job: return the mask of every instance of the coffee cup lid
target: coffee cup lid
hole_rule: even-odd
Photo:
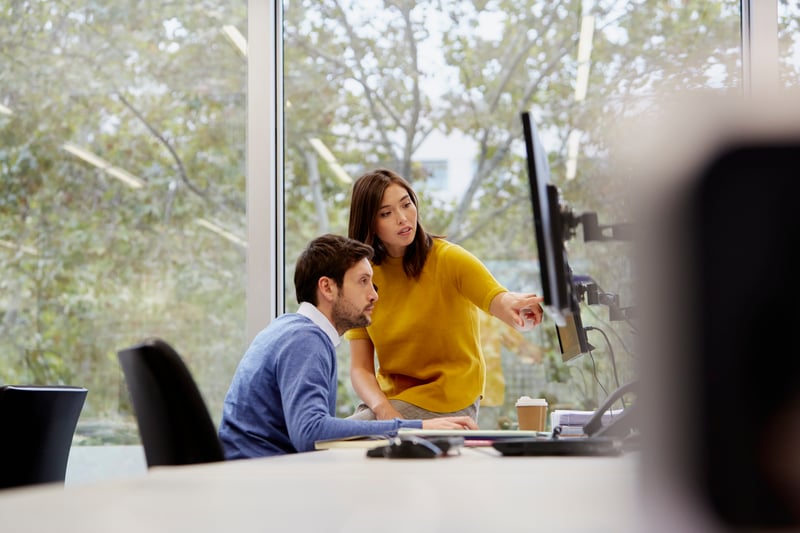
[[[533,398],[526,396],[522,396],[516,401],[516,406],[547,406],[547,400],[544,398]]]

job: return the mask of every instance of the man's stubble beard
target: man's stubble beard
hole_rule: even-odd
[[[351,329],[369,326],[371,323],[371,318],[366,315],[363,311],[357,309],[354,305],[340,297],[335,300],[332,309],[332,316],[334,324],[337,330],[344,331]]]

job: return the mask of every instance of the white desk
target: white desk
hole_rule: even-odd
[[[639,532],[639,459],[636,454],[617,457],[501,457],[491,448],[464,449],[459,456],[434,459],[368,459],[362,449],[327,450],[287,456],[182,467],[162,467],[149,470],[147,476],[72,487],[43,486],[0,491],[0,530],[11,533],[39,532],[80,533],[228,532],[239,533],[256,531],[418,533],[451,531],[488,533],[520,531],[616,533]]]

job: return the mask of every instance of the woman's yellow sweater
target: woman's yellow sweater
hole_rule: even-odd
[[[481,347],[478,313],[479,309],[488,313],[492,299],[506,290],[476,257],[461,246],[436,238],[419,279],[408,278],[403,271],[401,258],[386,258],[382,265],[374,265],[374,280],[379,297],[372,315],[372,324],[366,328],[353,329],[344,334],[347,339],[370,338],[376,350],[378,383],[388,398],[402,400],[427,410],[446,413],[459,410],[473,403],[483,394],[485,383],[485,364]]]

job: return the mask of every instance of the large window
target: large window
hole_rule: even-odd
[[[800,88],[800,5],[794,0],[779,0],[778,5],[778,26],[779,70],[780,82],[782,87],[796,91]]]
[[[286,270],[289,274],[298,251],[313,236],[328,231],[346,234],[351,181],[365,170],[387,165],[408,178],[421,195],[421,218],[429,231],[447,236],[479,256],[509,289],[541,291],[525,170],[520,112],[532,110],[548,154],[554,180],[575,212],[595,211],[604,223],[622,222],[627,218],[626,187],[637,177],[611,172],[609,136],[618,121],[652,112],[661,100],[687,90],[740,91],[742,87],[741,16],[739,1],[615,1],[524,0],[491,2],[451,1],[391,1],[376,5],[352,0],[285,1],[284,15]],[[562,362],[552,321],[524,335],[487,316],[481,330],[490,373],[479,422],[483,427],[501,426],[515,418],[513,403],[520,394],[549,397],[551,405],[593,409],[614,388],[634,375],[636,340],[629,323],[609,320],[608,308],[584,305],[583,316],[595,349],[590,356]],[[591,275],[605,291],[619,294],[622,305],[636,305],[631,288],[630,242],[583,243],[579,235],[568,243],[575,273]],[[341,414],[352,412],[356,399],[349,388],[347,343],[341,345]],[[431,159],[452,163],[431,172]],[[286,285],[286,301],[293,307],[291,285]]]
[[[68,383],[90,389],[77,434],[81,442],[123,442],[139,440],[115,351],[150,336],[161,336],[184,355],[216,415],[245,341],[245,234],[246,2],[124,2],[102,0],[81,2],[2,1],[0,92],[0,173],[0,383]]]
[[[765,35],[744,33],[739,0],[534,0],[462,1],[284,0],[281,7],[262,0],[138,3],[103,0],[60,2],[2,0],[0,91],[0,373],[1,383],[70,383],[90,389],[78,432],[81,443],[129,442],[138,439],[115,351],[151,335],[165,338],[187,359],[216,420],[234,369],[253,334],[277,312],[294,309],[291,268],[302,245],[323,231],[346,233],[351,180],[367,169],[388,165],[406,176],[420,192],[425,226],[472,250],[512,290],[540,290],[523,158],[520,111],[532,110],[542,134],[556,183],[575,211],[596,211],[604,223],[627,218],[624,190],[634,176],[611,173],[609,133],[620,118],[648,113],[664,97],[687,89],[740,92],[749,82],[743,68],[741,37],[758,41]],[[603,306],[584,306],[584,322],[608,332],[609,344],[592,332],[593,356],[562,363],[551,322],[524,336],[487,317],[482,329],[490,374],[481,424],[490,428],[513,416],[512,401],[519,394],[546,395],[553,405],[594,406],[615,383],[612,360],[625,380],[636,363],[630,327],[610,320]],[[572,266],[633,304],[627,243],[582,243],[579,235],[569,241]],[[793,2],[747,1],[748,13],[780,9],[781,80],[792,87],[796,76]],[[341,346],[340,414],[349,414],[356,400],[349,385],[347,342]],[[269,286],[286,279],[275,294]]]

